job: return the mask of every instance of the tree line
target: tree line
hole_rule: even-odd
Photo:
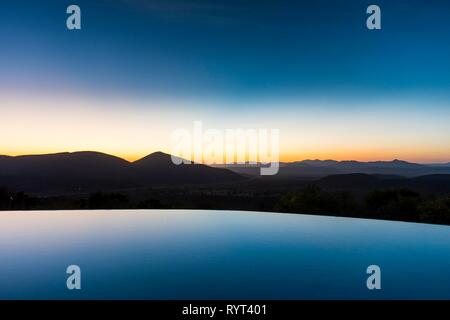
[[[277,196],[255,196],[252,192],[238,198],[232,194],[225,194],[220,196],[202,193],[193,201],[193,195],[186,191],[184,197],[169,196],[161,197],[157,194],[151,195],[139,200],[131,200],[129,196],[118,192],[96,192],[79,198],[65,197],[40,197],[27,194],[23,192],[14,192],[4,188],[0,188],[0,210],[22,210],[95,209],[226,209],[282,212],[367,218],[443,224],[450,224],[450,195],[425,194],[406,188],[378,189],[367,192],[362,200],[356,198],[350,191],[331,191],[323,189],[315,185],[308,185],[296,192],[286,192]],[[260,204],[264,202],[264,207]]]

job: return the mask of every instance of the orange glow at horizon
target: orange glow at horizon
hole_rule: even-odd
[[[437,156],[431,157],[424,157],[423,155],[411,153],[403,153],[375,152],[372,153],[368,152],[350,153],[323,151],[325,152],[309,153],[292,153],[280,154],[280,162],[292,162],[306,160],[331,160],[342,161],[351,160],[363,162],[378,161],[390,161],[397,159],[415,163],[448,163],[450,158],[450,154],[442,154],[441,157]],[[18,150],[15,152],[6,152],[0,148],[0,155],[12,156],[35,155],[50,154],[66,152],[93,151],[107,154],[121,158],[130,162],[138,160],[154,152],[158,152],[159,151],[170,154],[170,150],[163,148],[150,150],[144,152],[137,152],[133,154],[127,154],[112,152],[108,152],[101,149],[95,150],[88,149],[72,150],[54,150],[50,149],[34,150]]]
[[[280,128],[280,162],[300,161],[305,159],[374,161],[399,159],[419,163],[445,163],[450,161],[450,129],[447,114],[430,114],[425,110],[411,110],[406,114],[394,112],[390,109],[356,113],[325,112],[318,107],[306,109],[303,113],[287,108],[267,108],[259,113],[241,115],[206,105],[192,106],[186,103],[161,101],[135,101],[111,99],[89,99],[78,97],[39,97],[29,98],[1,92],[2,100],[0,104],[0,154],[14,156],[20,155],[83,151],[97,151],[134,161],[156,151],[171,153],[171,134],[178,128],[192,129],[193,121],[201,119],[206,127],[221,130],[229,128]]]

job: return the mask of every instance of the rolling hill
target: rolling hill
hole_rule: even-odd
[[[314,181],[315,184],[326,189],[341,190],[364,191],[379,189],[406,188],[425,193],[446,194],[450,193],[450,174],[435,174],[416,177],[406,177],[390,175],[381,175],[361,174],[345,174],[331,175]]]
[[[311,177],[318,178],[330,175],[343,174],[353,174],[355,173],[381,175],[398,175],[408,177],[415,177],[434,174],[450,174],[450,164],[417,164],[396,159],[392,161],[380,161],[364,162],[349,160],[351,161],[319,160],[308,160],[280,163],[280,167],[278,177]],[[258,166],[231,166],[229,169],[241,174],[252,176],[259,174]]]
[[[154,153],[134,162],[129,162],[123,159],[103,153],[84,151],[86,152],[63,153],[12,157],[6,156],[0,156],[0,185],[22,191],[44,193],[52,192],[57,193],[85,192],[99,190],[107,190],[123,188],[138,188],[150,186],[170,184],[193,184],[220,183],[241,180],[242,176],[226,169],[213,168],[208,166],[199,164],[191,165],[184,164],[180,165],[173,164],[170,155],[159,152]]]

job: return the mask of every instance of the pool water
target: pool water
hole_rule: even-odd
[[[420,299],[450,299],[450,227],[444,226],[335,217],[272,213],[201,210],[101,210],[97,211],[66,211],[0,212],[0,299]],[[81,268],[81,290],[69,290],[65,283],[69,276],[65,271],[70,264]],[[381,290],[368,290],[366,283],[369,276],[366,271],[369,265],[379,265],[381,272]]]

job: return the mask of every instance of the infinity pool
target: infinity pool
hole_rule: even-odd
[[[162,210],[120,210],[116,211],[70,211],[0,212],[0,299],[330,299],[386,299],[427,298],[450,299],[450,227],[443,226],[332,217],[232,211]],[[366,270],[369,265],[378,265],[381,269],[381,290],[368,290],[366,283],[368,276]],[[70,265],[78,265],[81,270],[81,290],[68,290],[66,268]]]

